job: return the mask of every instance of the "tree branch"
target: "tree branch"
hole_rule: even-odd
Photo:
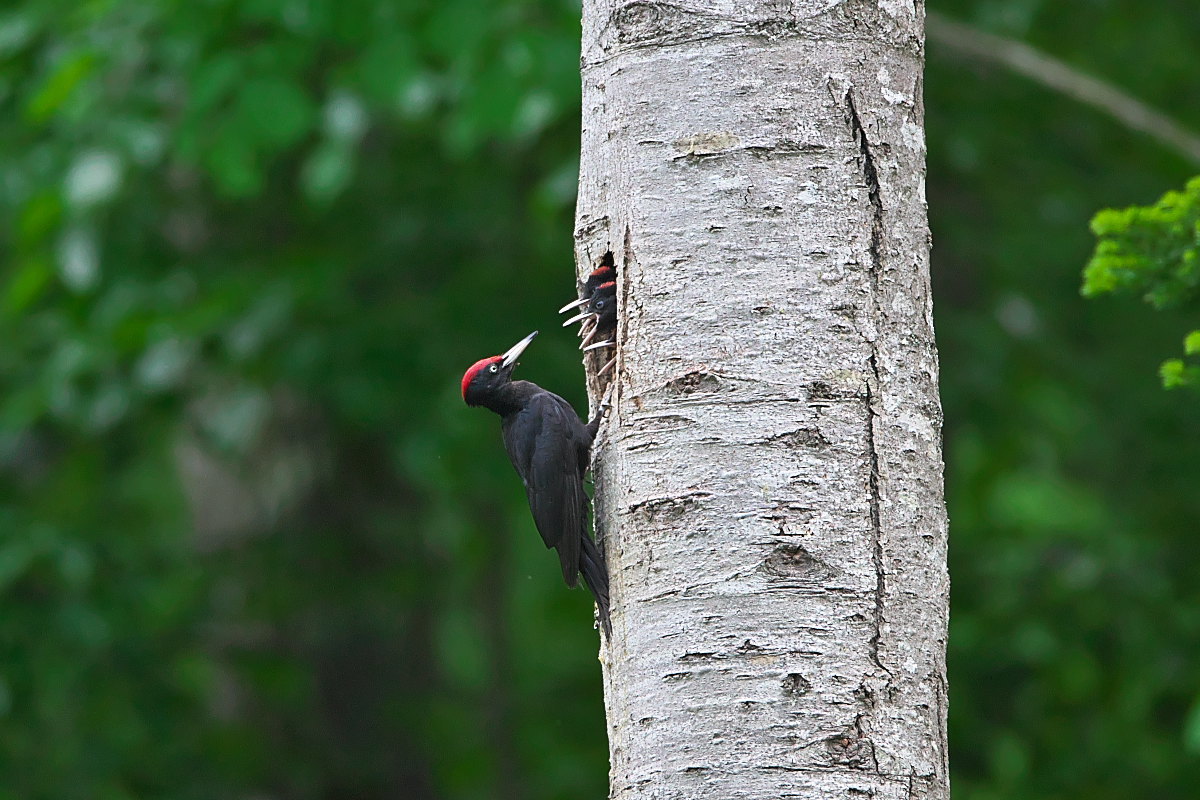
[[[1129,128],[1149,136],[1196,164],[1200,164],[1200,136],[1181,125],[1174,120],[1114,86],[1084,73],[1021,42],[990,34],[930,11],[926,19],[926,31],[928,39],[951,50],[983,60],[998,63],[1015,72],[1102,112]]]

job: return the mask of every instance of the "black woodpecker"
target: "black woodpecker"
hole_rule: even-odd
[[[603,262],[590,273],[583,286],[580,299],[569,303],[559,310],[561,314],[581,306],[581,311],[563,323],[563,328],[578,322],[583,322],[579,334],[581,339],[580,350],[589,351],[614,346],[616,337],[617,306],[615,273],[615,267],[611,262],[611,254],[606,253]],[[615,364],[615,358],[611,358],[596,374],[603,375]]]
[[[571,309],[584,305],[590,302],[595,291],[601,284],[615,281],[615,267],[609,263],[602,263],[593,270],[585,281],[580,299],[570,302],[560,309],[558,313],[564,313]]]
[[[564,580],[569,587],[575,587],[580,574],[595,599],[605,636],[610,635],[608,576],[604,560],[588,532],[589,498],[584,489],[584,477],[590,465],[590,451],[603,411],[589,424],[584,424],[567,401],[531,382],[510,379],[518,358],[538,333],[534,331],[503,354],[479,360],[468,369],[462,378],[462,395],[467,405],[487,408],[501,417],[502,436],[507,455],[523,481],[534,522],[546,546],[557,551]]]

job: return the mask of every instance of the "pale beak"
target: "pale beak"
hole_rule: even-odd
[[[578,349],[582,350],[594,341],[599,331],[599,324],[593,319],[585,322],[581,329],[580,334],[582,339]]]
[[[562,327],[567,327],[574,323],[578,322],[592,315],[594,312],[585,310],[579,314],[565,321],[562,325]]]
[[[572,302],[559,309],[558,313],[564,313],[573,308],[578,307],[588,302],[588,298],[582,298]]]
[[[502,366],[506,368],[513,366],[522,353],[526,348],[538,334],[538,331],[534,331],[516,344],[503,354],[502,359]]]
[[[592,344],[588,346],[583,348],[583,351],[586,352],[593,350],[610,346],[615,344],[615,342],[611,340],[601,342]]]

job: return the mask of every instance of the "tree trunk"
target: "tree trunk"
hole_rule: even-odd
[[[611,752],[611,798],[664,800],[710,798],[947,798],[945,645],[948,589],[937,370],[929,291],[922,99],[923,7],[912,0],[761,0],[707,3],[583,0],[583,157],[576,235],[581,272],[608,249],[617,257],[621,311],[612,409],[596,447],[596,514],[612,581],[614,635],[602,655]],[[593,404],[610,377],[596,378],[603,355],[588,358]]]

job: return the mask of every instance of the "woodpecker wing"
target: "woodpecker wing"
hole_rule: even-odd
[[[580,551],[585,531],[588,499],[583,484],[583,471],[586,467],[586,454],[591,438],[571,406],[557,395],[541,390],[532,396],[524,408],[505,421],[503,428],[504,443],[512,462],[523,480],[535,524],[547,547],[556,549],[565,582],[572,587],[576,585],[580,569]]]

